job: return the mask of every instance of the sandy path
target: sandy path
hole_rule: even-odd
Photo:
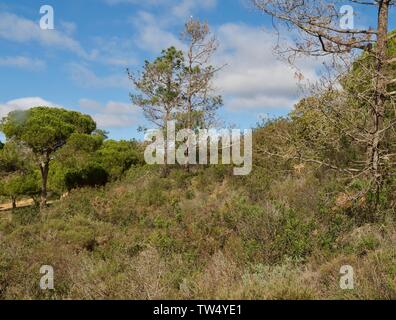
[[[34,204],[34,201],[31,199],[25,199],[27,200],[22,200],[17,202],[17,207],[19,208],[26,207],[30,206]],[[12,204],[11,202],[9,203],[0,204],[0,211],[6,211],[12,209]]]

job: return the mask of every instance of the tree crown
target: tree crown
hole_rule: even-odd
[[[50,153],[55,151],[64,145],[69,137],[74,133],[91,134],[96,128],[96,124],[90,116],[73,111],[69,111],[64,109],[40,106],[24,111],[19,110],[11,112],[3,119],[0,125],[0,129],[6,135],[7,139],[12,139],[26,143],[35,153]]]

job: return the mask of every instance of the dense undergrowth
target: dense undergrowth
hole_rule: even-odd
[[[396,299],[396,231],[393,210],[384,210],[382,214],[367,220],[358,208],[351,210],[338,205],[332,195],[337,188],[330,175],[323,175],[308,168],[302,173],[287,171],[275,174],[269,166],[255,167],[249,177],[233,177],[229,168],[220,165],[207,168],[198,168],[189,173],[182,169],[174,169],[167,178],[161,177],[160,168],[140,167],[131,169],[124,179],[101,188],[90,188],[75,190],[65,199],[40,212],[33,207],[0,214],[0,299],[236,299]],[[55,271],[55,291],[44,291],[39,289],[40,267],[47,264],[53,266]],[[339,284],[341,265],[352,265],[355,272],[355,290],[341,290]]]

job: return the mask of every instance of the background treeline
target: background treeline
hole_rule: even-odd
[[[66,144],[59,150],[51,163],[47,177],[51,199],[57,199],[70,190],[86,186],[96,187],[121,178],[124,173],[133,166],[143,163],[142,147],[135,141],[120,141],[108,140],[104,132],[97,130],[91,135],[73,133],[69,138]],[[0,157],[1,175],[0,194],[3,198],[3,203],[12,201],[13,207],[16,207],[16,201],[30,197],[39,205],[42,192],[42,178],[37,158],[24,142],[16,142],[12,140],[0,146]],[[46,107],[43,112],[47,111]]]

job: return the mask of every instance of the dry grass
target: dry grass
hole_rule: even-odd
[[[74,191],[66,198],[39,214],[32,208],[23,208],[0,216],[0,298],[5,299],[323,299],[396,299],[396,231],[392,212],[379,223],[357,223],[353,216],[334,211],[330,208],[322,207],[321,186],[314,176],[287,177],[274,183],[265,195],[250,197],[254,189],[249,181],[229,177],[226,172],[218,168],[191,174],[176,169],[166,180],[155,172],[131,172],[128,178],[102,189],[83,189]],[[43,292],[38,287],[40,265],[51,264],[55,269],[55,292]],[[353,266],[355,271],[355,290],[346,291],[339,288],[340,267],[347,264]]]

